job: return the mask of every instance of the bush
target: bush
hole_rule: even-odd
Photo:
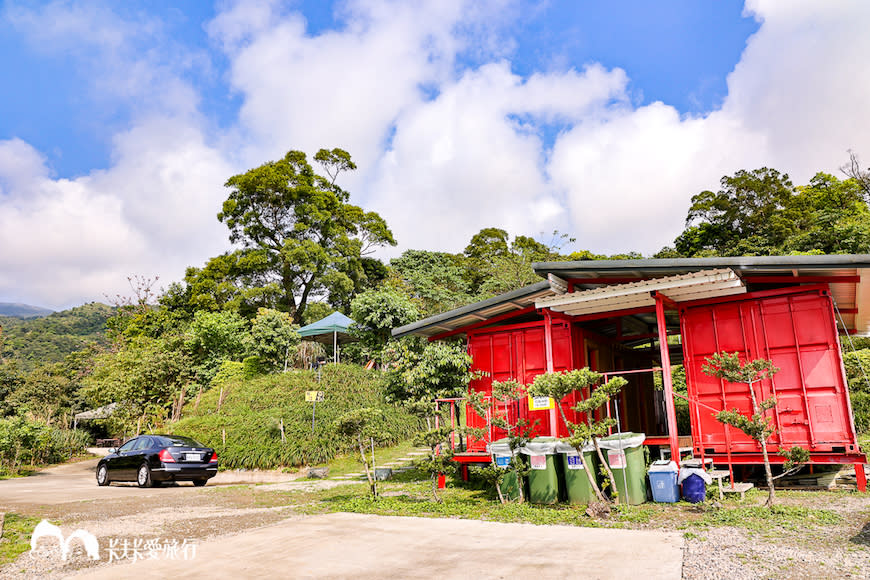
[[[6,473],[15,474],[25,465],[35,466],[50,463],[57,463],[69,460],[73,456],[83,453],[92,440],[86,432],[54,428],[42,422],[30,421],[18,416],[7,419],[0,420],[0,470]]]
[[[865,433],[870,432],[870,393],[864,392],[855,392],[850,395],[854,419],[855,423],[855,427],[858,433]]]
[[[189,402],[185,408],[184,418],[170,427],[171,432],[190,436],[216,449],[222,466],[228,468],[265,469],[323,463],[333,458],[337,454],[352,451],[353,443],[349,438],[335,436],[332,423],[345,412],[365,407],[379,408],[386,418],[382,444],[393,444],[409,438],[420,429],[420,421],[403,409],[384,402],[384,373],[347,365],[327,365],[322,370],[320,383],[316,371],[297,371],[245,380],[227,381],[224,385],[224,399],[218,411],[219,388],[204,392],[199,403]],[[325,391],[325,401],[316,404],[314,427],[312,431],[312,403],[305,401],[305,390]]]

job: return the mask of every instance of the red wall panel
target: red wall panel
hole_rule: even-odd
[[[684,307],[680,312],[693,439],[697,453],[726,453],[729,447],[732,453],[756,453],[760,450],[755,442],[736,429],[726,428],[712,417],[718,410],[736,408],[745,414],[752,411],[747,385],[728,383],[708,376],[701,371],[706,358],[716,352],[740,352],[742,361],[760,358],[770,359],[780,370],[773,378],[756,385],[756,396],[764,399],[776,395],[778,405],[768,413],[777,429],[767,446],[775,452],[779,445],[788,448],[799,445],[815,453],[853,453],[856,449],[856,439],[831,299],[826,291],[817,287],[809,290],[786,290],[778,295],[770,293]]]
[[[513,379],[528,385],[537,375],[547,372],[544,322],[537,323],[526,324],[469,333],[468,348],[473,360],[473,370],[483,371],[488,374],[471,382],[469,389],[491,395],[493,380],[503,381]],[[552,333],[554,371],[573,369],[572,331],[566,323],[553,323]],[[550,435],[550,415],[548,411],[529,411],[527,399],[520,399],[520,404],[498,409],[503,413],[508,413],[511,420],[515,421],[517,416],[528,419],[532,423],[536,423],[534,434]],[[468,405],[467,410],[467,424],[471,427],[486,428],[485,418],[478,416]],[[486,441],[469,439],[469,450],[483,450]],[[502,431],[495,428],[486,436],[486,440],[495,440],[507,435]],[[577,403],[573,397],[566,397],[562,403],[563,408],[568,409]],[[563,423],[559,417],[557,424],[560,436],[568,435]],[[572,419],[573,411],[569,411],[567,416]]]

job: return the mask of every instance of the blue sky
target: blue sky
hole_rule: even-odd
[[[748,37],[758,29],[758,22],[743,13],[743,2],[728,0],[707,3],[688,0],[659,3],[637,0],[614,3],[585,0],[532,3],[511,8],[517,17],[502,30],[514,44],[505,55],[515,73],[527,77],[537,71],[577,67],[596,61],[608,68],[621,68],[631,73],[630,91],[635,104],[663,101],[685,114],[703,114],[719,106],[726,92],[725,78],[738,61]],[[16,79],[15,90],[0,91],[0,138],[20,137],[44,153],[57,177],[74,177],[111,165],[112,135],[131,121],[130,103],[106,101],[88,85],[91,72],[86,59],[99,57],[82,45],[63,51],[47,49],[30,40],[27,33],[6,18],[0,21],[0,71],[5,79]],[[208,2],[121,2],[111,8],[130,21],[149,19],[159,22],[160,33],[135,43],[134,51],[164,50],[174,43],[208,55],[210,70],[188,69],[184,76],[200,90],[202,112],[223,128],[235,124],[241,100],[225,84],[227,60],[210,42],[204,25],[216,16],[216,7]],[[332,2],[309,1],[286,4],[286,11],[301,11],[307,22],[307,33],[313,36],[344,26]],[[492,56],[471,45],[459,58],[457,71],[482,65]]]
[[[870,14],[867,2],[851,1],[605,1],[436,0],[413,3],[384,1],[226,2],[1,2],[0,7],[0,72],[7,81],[0,106],[0,301],[22,301],[60,308],[124,291],[128,275],[158,276],[167,283],[229,247],[226,231],[214,218],[226,193],[221,185],[229,176],[298,148],[311,154],[321,147],[344,147],[360,166],[343,184],[355,203],[384,215],[400,243],[382,255],[386,259],[408,248],[459,251],[478,229],[498,225],[515,234],[534,235],[557,228],[578,238],[574,248],[606,253],[637,250],[648,256],[672,241],[681,228],[690,197],[738,169],[773,165],[801,182],[820,170],[836,172],[851,149],[870,157],[870,122],[853,113],[867,107],[870,85],[864,78],[870,43],[861,25]]]

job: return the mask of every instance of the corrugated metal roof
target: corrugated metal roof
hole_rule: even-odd
[[[394,338],[411,334],[428,337],[447,332],[455,332],[471,324],[479,324],[499,315],[521,310],[544,298],[563,294],[566,279],[577,291],[654,279],[689,274],[707,270],[728,269],[745,281],[754,277],[772,277],[765,283],[785,285],[800,277],[830,277],[829,288],[847,328],[863,335],[870,335],[870,254],[855,255],[771,256],[587,261],[534,263],[533,267],[538,275],[550,278],[550,282],[544,281],[498,296],[431,317],[393,330]]]
[[[682,302],[745,293],[746,288],[741,279],[730,269],[717,269],[670,276],[630,283],[609,285],[593,289],[578,291],[559,296],[542,298],[535,302],[537,308],[546,308],[573,316],[626,310],[655,305],[654,293],[660,293],[675,302]]]

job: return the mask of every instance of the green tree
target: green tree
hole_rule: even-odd
[[[420,250],[407,250],[398,258],[391,259],[390,266],[408,288],[411,296],[420,304],[421,315],[432,315],[452,309],[473,301],[466,278],[465,261],[463,256],[441,252],[435,252]]]
[[[225,184],[231,191],[217,218],[230,228],[230,241],[243,245],[246,251],[262,252],[266,261],[264,282],[281,287],[280,308],[289,312],[296,323],[300,323],[308,301],[316,297],[343,300],[353,293],[364,273],[362,258],[376,247],[396,243],[384,220],[377,214],[347,203],[350,196],[335,183],[341,172],[356,169],[349,154],[341,149],[321,150],[314,156],[324,169],[327,177],[316,174],[303,152],[291,151],[281,160],[267,163],[231,178]]]
[[[570,433],[568,441],[577,451],[589,479],[590,485],[601,503],[609,502],[598,486],[594,475],[586,461],[583,448],[591,441],[601,464],[605,471],[609,482],[615,482],[613,474],[602,452],[597,439],[607,433],[608,429],[616,425],[616,420],[611,417],[595,417],[596,411],[605,405],[620,392],[627,382],[624,378],[617,376],[600,385],[604,376],[588,368],[553,373],[547,373],[536,376],[528,391],[531,396],[545,396],[553,398]],[[582,391],[586,389],[590,390],[589,396],[575,405],[574,410],[585,420],[579,424],[569,421],[559,401],[574,391]],[[614,493],[617,486],[613,486]]]
[[[352,439],[357,445],[370,488],[372,499],[377,499],[378,495],[376,481],[373,474],[374,464],[374,447],[375,441],[381,439],[384,434],[384,416],[381,410],[373,408],[362,408],[345,413],[335,421],[334,428],[338,434]],[[372,452],[372,462],[371,467],[365,450],[370,441]]]
[[[769,255],[782,245],[791,230],[794,216],[786,211],[791,205],[794,187],[788,176],[770,168],[762,168],[752,171],[740,170],[732,176],[723,176],[720,182],[721,188],[718,192],[704,191],[692,197],[691,204],[686,221],[686,229],[675,241],[676,248],[683,256],[716,255]]]
[[[197,311],[189,327],[186,347],[196,362],[196,372],[201,382],[206,385],[213,377],[224,360],[242,360],[246,355],[251,341],[248,321],[232,311],[211,312],[205,311]]]
[[[391,338],[391,329],[415,321],[419,316],[417,309],[410,299],[401,292],[388,286],[377,289],[368,290],[357,295],[351,305],[351,316],[356,323],[351,327],[351,332],[359,341],[362,357],[371,358],[383,364],[383,350]]]
[[[301,339],[289,314],[271,309],[261,308],[251,323],[250,340],[250,352],[255,356],[259,357],[262,364],[269,370],[286,370],[297,345]]]
[[[92,407],[99,407],[113,403],[117,404],[116,411],[107,422],[110,431],[119,434],[132,434],[155,429],[163,425],[175,401],[192,385],[194,377],[193,365],[181,337],[174,336],[157,339],[146,337],[136,337],[124,343],[117,352],[108,352],[95,356],[93,371],[83,379],[82,394]]]
[[[778,403],[773,395],[767,399],[759,401],[754,385],[764,380],[770,380],[779,370],[770,360],[758,359],[744,363],[739,360],[739,353],[713,353],[701,368],[705,374],[734,383],[742,383],[748,385],[752,408],[752,416],[747,416],[736,409],[719,411],[715,416],[716,420],[739,429],[758,443],[762,452],[769,494],[765,506],[770,507],[774,506],[775,496],[773,480],[767,448],[767,440],[776,431],[766,413]]]
[[[469,383],[476,375],[471,370],[472,359],[461,343],[441,341],[424,343],[412,340],[407,340],[396,343],[395,358],[391,369],[387,374],[387,396],[394,401],[430,401],[436,398],[460,397],[465,395]]]
[[[531,470],[519,456],[518,451],[531,439],[531,427],[527,419],[517,416],[513,417],[509,410],[512,403],[525,396],[526,386],[514,380],[492,381],[491,397],[484,396],[482,392],[473,391],[468,394],[468,402],[479,416],[488,418],[489,424],[505,431],[507,436],[511,457],[510,467],[506,470],[499,467],[494,456],[490,466],[477,473],[494,483],[501,503],[508,503],[500,487],[506,471],[512,472],[516,478],[519,504],[524,502],[524,479]]]

